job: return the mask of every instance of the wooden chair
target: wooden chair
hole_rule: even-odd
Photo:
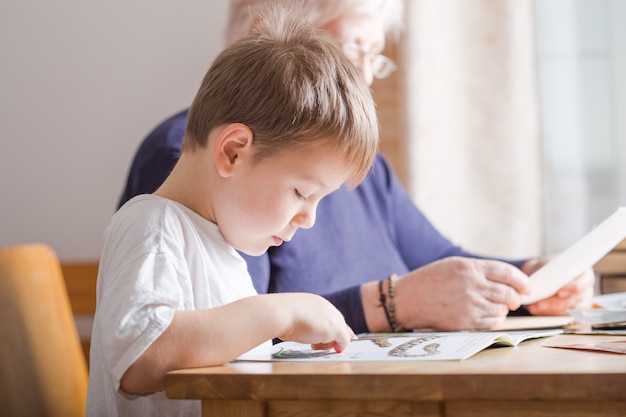
[[[66,289],[68,294],[78,333],[80,339],[87,364],[89,364],[89,356],[91,333],[92,326],[96,308],[96,286],[99,263],[97,259],[91,261],[67,262],[61,263],[61,267],[65,281]]]
[[[84,416],[86,408],[87,368],[74,322],[60,264],[55,254],[48,246],[40,244],[24,245],[0,248],[0,416],[54,416],[65,417]]]

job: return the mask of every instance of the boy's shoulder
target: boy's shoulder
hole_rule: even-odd
[[[187,215],[182,205],[171,200],[151,194],[142,194],[132,198],[119,208],[112,218],[108,229],[131,230],[152,230],[156,231],[162,228],[172,219],[186,217]]]
[[[141,194],[132,198],[119,208],[113,217],[122,217],[131,213],[154,211],[162,210],[175,203],[171,200],[152,194]]]
[[[152,194],[143,194],[134,197],[123,205],[114,215],[107,230],[114,229],[121,233],[127,233],[131,231],[135,231],[146,236],[167,234],[174,238],[183,238],[179,236],[192,229],[197,230],[202,230],[204,234],[214,235],[218,225],[204,218],[179,202]]]
[[[105,252],[120,257],[139,258],[142,254],[156,252],[166,252],[185,241],[185,236],[197,230],[196,224],[190,216],[189,210],[177,202],[151,194],[143,194],[133,198],[123,205],[113,216],[104,233]]]

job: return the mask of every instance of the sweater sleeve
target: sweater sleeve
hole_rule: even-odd
[[[455,256],[489,259],[496,259],[471,253],[454,244],[437,230],[413,201],[404,189],[399,179],[395,176],[386,160],[380,155],[372,173],[366,180],[366,187],[375,187],[380,211],[385,213],[384,219],[388,222],[387,227],[398,252],[404,261],[408,271],[414,270],[446,257]],[[323,295],[330,301],[343,313],[347,321],[357,333],[369,331],[366,325],[361,296],[361,284]],[[518,269],[526,260],[517,260],[497,259],[515,265]],[[520,309],[516,314],[525,314],[524,309]],[[377,279],[386,279],[388,276],[382,276]]]
[[[352,329],[356,333],[361,333],[369,331],[366,324],[363,308],[361,294],[361,286],[355,286],[326,295],[323,296],[337,307],[341,311],[345,318],[347,323],[349,323]]]

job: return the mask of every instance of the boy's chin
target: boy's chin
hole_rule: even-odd
[[[249,256],[260,256],[266,253],[269,248],[269,246],[264,246],[266,247],[245,248],[237,249],[241,252]]]

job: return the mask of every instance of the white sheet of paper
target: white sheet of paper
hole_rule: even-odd
[[[530,276],[531,293],[522,297],[522,304],[527,305],[554,295],[557,291],[596,263],[626,237],[626,207],[620,207],[610,216],[581,239],[542,267]]]

